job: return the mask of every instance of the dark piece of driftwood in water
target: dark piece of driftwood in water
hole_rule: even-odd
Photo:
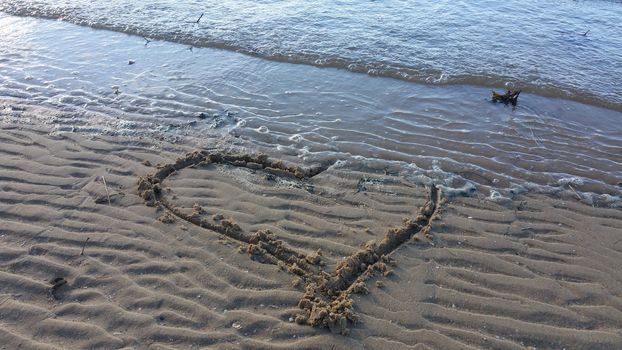
[[[504,94],[500,94],[494,91],[492,91],[492,101],[495,102],[501,102],[506,104],[510,103],[514,106],[516,106],[519,94],[521,93],[521,90],[514,91],[510,90],[506,90],[508,91]]]
[[[196,22],[198,24],[202,18],[204,14],[203,12],[199,17]]]
[[[590,31],[591,30],[587,30],[586,32],[581,35],[586,36],[587,36],[587,35]]]

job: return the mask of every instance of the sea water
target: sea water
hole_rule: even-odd
[[[565,97],[596,104],[602,104],[620,109],[622,102],[622,1],[522,0],[471,0],[467,1],[429,0],[297,0],[283,1],[271,0],[253,1],[245,0],[197,1],[161,0],[157,1],[125,0],[94,1],[88,0],[2,0],[0,10],[16,15],[55,18],[89,27],[106,29],[201,47],[219,47],[276,60],[347,69],[352,71],[431,84],[449,84],[464,83],[492,87],[517,87],[548,96]]]
[[[155,136],[208,146],[214,142],[243,142],[247,148],[268,150],[300,158],[302,162],[329,162],[335,167],[361,168],[402,177],[406,182],[442,184],[448,194],[478,195],[503,204],[528,191],[564,194],[594,205],[619,206],[622,174],[622,119],[619,77],[622,46],[616,34],[621,5],[617,2],[486,2],[415,2],[387,1],[325,2],[224,1],[207,6],[204,2],[130,2],[110,1],[95,5],[81,1],[6,1],[0,4],[1,10],[22,16],[0,15],[0,95],[11,102],[50,106],[64,112],[51,115],[45,120],[61,131]],[[490,87],[524,89],[516,107],[490,103]]]

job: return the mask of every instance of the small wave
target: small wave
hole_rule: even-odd
[[[431,26],[435,25],[434,21],[427,22],[426,16],[432,9],[423,5],[417,10],[387,6],[378,14],[372,13],[356,4],[351,4],[359,17],[348,17],[349,30],[356,31],[362,39],[350,35],[337,20],[332,8],[323,12],[335,17],[328,18],[306,14],[288,7],[290,18],[274,23],[271,17],[261,17],[247,9],[240,9],[226,1],[207,9],[188,4],[154,5],[141,1],[126,4],[108,3],[93,9],[89,1],[28,1],[6,0],[0,6],[0,10],[14,15],[57,19],[92,28],[110,30],[157,40],[174,42],[196,47],[225,49],[270,60],[348,70],[352,72],[425,84],[444,85],[467,84],[499,89],[512,87],[544,96],[569,99],[622,112],[622,92],[616,79],[622,71],[610,63],[622,61],[622,43],[617,42],[619,26],[599,26],[600,35],[616,34],[607,37],[611,42],[592,40],[571,31],[562,32],[550,22],[556,13],[538,13],[546,6],[534,0],[521,5],[523,10],[539,14],[529,26],[522,26],[520,33],[513,33],[512,16],[504,17],[499,12],[498,23],[490,23],[488,18],[480,14],[476,4],[468,5],[463,15],[447,11],[447,20],[461,26],[467,25],[482,37],[435,27],[423,28],[399,22],[406,14]],[[563,8],[567,11],[590,12],[603,15],[603,20],[615,16],[609,7],[596,4],[582,4],[580,8]],[[366,21],[377,15],[382,15],[388,20],[378,25],[378,31],[387,35],[388,42],[378,40],[366,25]],[[185,13],[189,18],[194,11],[206,13],[201,23],[183,19]],[[271,9],[270,4],[255,4],[257,11]],[[537,40],[549,40],[548,46],[538,46]],[[494,31],[498,28],[508,32],[507,38]],[[567,19],[581,24],[569,13]],[[424,30],[425,35],[410,30]],[[222,14],[220,10],[227,10],[225,19]],[[465,23],[462,17],[469,17],[469,22]],[[303,16],[306,21],[296,21]]]
[[[486,102],[489,90],[470,86],[433,87],[309,67],[274,63],[217,50],[190,51],[178,44],[163,43],[144,49],[141,39],[104,31],[94,31],[55,21],[0,16],[0,24],[10,23],[26,30],[24,34],[8,33],[0,44],[0,54],[7,52],[0,94],[24,98],[28,104],[52,105],[56,111],[15,115],[9,122],[20,123],[37,117],[61,131],[146,137],[172,141],[189,140],[199,146],[211,146],[215,142],[241,144],[252,150],[280,151],[283,156],[296,157],[307,163],[341,160],[335,166],[343,165],[381,174],[395,174],[412,183],[442,186],[448,195],[472,195],[502,203],[514,200],[525,192],[545,193],[596,205],[617,206],[621,194],[619,180],[622,173],[620,154],[622,135],[617,123],[621,114],[575,103],[530,95],[515,109]],[[128,65],[127,57],[136,58],[136,64]],[[24,43],[30,44],[28,51],[22,50]],[[14,116],[9,107],[7,118]]]

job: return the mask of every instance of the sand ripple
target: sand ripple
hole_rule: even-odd
[[[620,275],[622,214],[619,209],[595,208],[570,200],[555,199],[533,194],[522,196],[511,208],[472,198],[455,198],[445,205],[440,220],[431,222],[431,239],[406,243],[390,254],[392,274],[371,276],[365,283],[368,294],[353,294],[353,307],[360,318],[347,337],[291,321],[300,311],[297,304],[303,292],[293,274],[280,270],[277,265],[259,263],[238,249],[240,243],[220,234],[175,218],[169,223],[159,221],[156,208],[146,206],[136,191],[136,179],[155,170],[146,164],[167,164],[191,149],[176,145],[108,137],[86,137],[71,133],[51,134],[45,128],[1,124],[0,141],[0,342],[9,348],[53,349],[74,348],[138,348],[161,349],[216,348],[424,348],[462,349],[469,348],[522,349],[526,347],[616,349],[622,344],[622,291]],[[329,272],[368,240],[383,238],[387,228],[400,224],[403,218],[415,215],[426,199],[426,191],[400,177],[381,173],[364,173],[332,167],[309,180],[312,188],[250,169],[215,163],[204,168],[188,168],[169,177],[170,199],[190,211],[196,202],[210,215],[228,217],[247,232],[269,229],[291,247],[309,254],[321,248]],[[51,280],[62,277],[68,282],[54,289]],[[79,254],[88,236],[83,255]]]

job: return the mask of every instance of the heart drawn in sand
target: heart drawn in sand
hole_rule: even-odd
[[[440,218],[441,193],[435,185],[430,187],[427,202],[419,209],[417,217],[406,219],[401,225],[390,228],[382,239],[370,241],[363,247],[342,261],[331,274],[321,270],[322,260],[320,254],[308,255],[296,251],[280,240],[268,229],[250,233],[243,230],[236,224],[228,220],[222,220],[218,223],[201,217],[198,209],[189,215],[167,199],[162,189],[162,182],[173,173],[191,166],[213,164],[225,164],[262,170],[277,176],[299,179],[308,179],[327,169],[322,167],[304,168],[293,166],[286,166],[282,161],[269,159],[266,155],[237,155],[194,151],[173,163],[162,166],[153,174],[140,177],[138,181],[138,192],[148,206],[162,206],[171,214],[194,225],[214,231],[246,245],[246,250],[257,260],[286,267],[289,272],[298,276],[305,283],[304,292],[298,304],[302,312],[295,319],[296,323],[329,328],[333,332],[348,334],[348,322],[356,322],[358,318],[353,309],[352,294],[366,291],[365,280],[376,272],[386,273],[390,254],[419,232],[428,239],[432,220]]]

